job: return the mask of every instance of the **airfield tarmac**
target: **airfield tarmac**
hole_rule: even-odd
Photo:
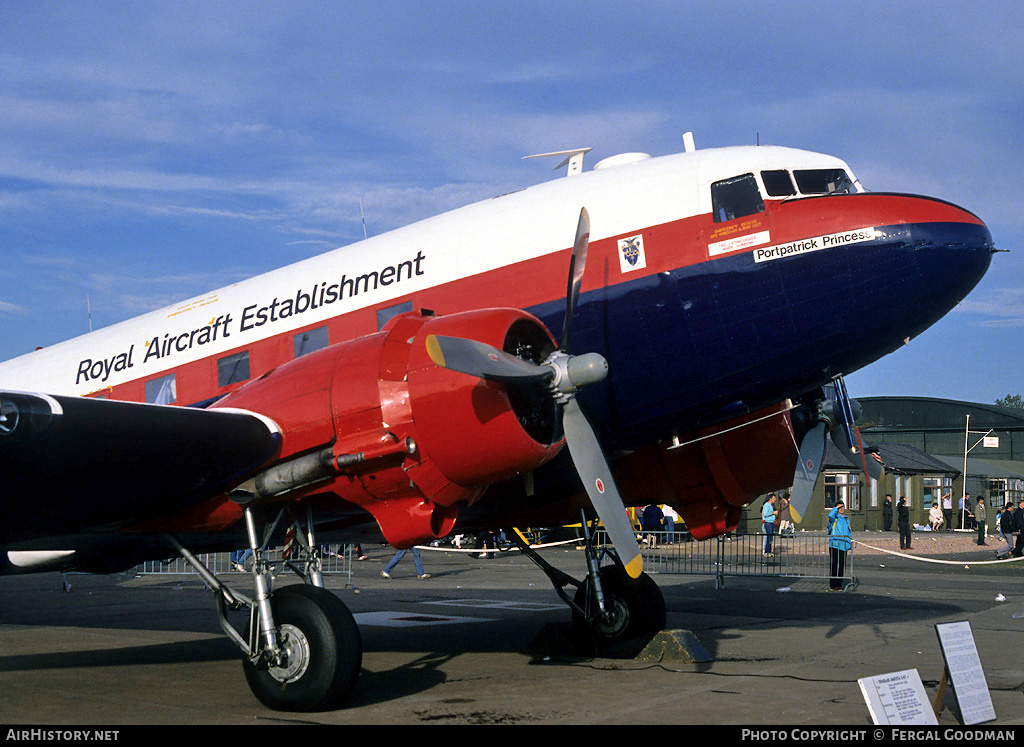
[[[418,580],[408,555],[387,581],[379,575],[392,550],[365,546],[369,559],[355,563],[351,587],[336,576],[326,581],[355,614],[364,644],[363,669],[354,694],[338,711],[288,715],[263,708],[247,690],[236,649],[218,629],[212,594],[194,577],[70,576],[72,591],[64,592],[59,574],[0,578],[0,724],[58,725],[225,724],[696,724],[826,726],[872,724],[857,679],[917,668],[929,699],[934,697],[944,667],[934,623],[969,621],[997,717],[985,727],[1024,724],[1024,660],[1019,653],[1024,634],[1024,564],[976,565],[992,558],[993,545],[979,549],[967,533],[940,537],[915,535],[914,559],[858,547],[853,558],[860,587],[847,593],[828,593],[824,581],[728,577],[724,589],[715,589],[713,578],[657,574],[668,609],[668,628],[691,630],[714,659],[711,663],[654,662],[530,655],[531,645],[546,626],[565,626],[570,615],[543,574],[527,559],[512,551],[484,561],[464,554],[423,551],[430,579]],[[583,574],[583,554],[570,546],[545,550],[547,559],[578,578]],[[898,550],[896,533],[856,533],[855,540],[885,550]],[[960,724],[947,699],[939,725]],[[235,573],[230,580],[248,594],[252,585]],[[923,562],[923,558],[953,561],[951,565]]]

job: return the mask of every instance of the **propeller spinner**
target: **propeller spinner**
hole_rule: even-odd
[[[553,399],[561,408],[563,429],[571,457],[592,504],[618,553],[628,575],[637,579],[644,569],[634,530],[627,517],[623,503],[594,431],[575,398],[579,388],[605,380],[608,370],[607,361],[597,352],[573,356],[568,351],[571,326],[584,272],[590,231],[589,215],[584,207],[580,214],[572,253],[567,292],[566,313],[559,347],[541,365],[521,359],[484,343],[463,338],[429,335],[426,341],[428,354],[436,365],[483,379],[504,382],[544,382]]]

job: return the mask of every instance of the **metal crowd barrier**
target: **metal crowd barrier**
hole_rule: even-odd
[[[772,555],[765,557],[764,552],[765,535],[761,533],[752,534],[732,533],[702,541],[694,541],[687,531],[675,531],[671,537],[665,532],[638,534],[645,571],[650,574],[674,574],[714,576],[716,589],[724,588],[726,576],[749,577],[756,576],[816,580],[828,584],[830,577],[829,535],[824,532],[799,532],[784,535],[774,534],[772,544]],[[843,577],[843,588],[849,588],[857,584],[853,566],[853,553],[847,553]],[[646,540],[653,535],[653,543]]]
[[[324,575],[347,575],[347,582],[351,584],[353,552],[351,545],[343,545],[336,548],[321,548],[321,570]],[[134,571],[136,575],[195,575],[196,571],[183,557],[173,557],[163,560],[148,561],[135,567]],[[252,566],[251,554],[244,562],[244,571],[239,571],[231,561],[231,553],[215,553],[196,556],[217,576],[227,576],[251,572]],[[288,570],[283,557],[283,549],[276,548],[268,551],[265,555],[269,563],[274,567],[277,576]],[[301,568],[305,561],[305,552],[300,549],[298,553],[293,552],[292,562]]]

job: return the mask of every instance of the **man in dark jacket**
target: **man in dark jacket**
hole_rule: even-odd
[[[906,504],[906,497],[901,497],[898,502],[897,511],[897,518],[900,540],[900,549],[912,549],[909,510]]]
[[[888,493],[885,498],[885,502],[883,508],[883,513],[884,531],[890,531],[893,523],[893,513],[892,496]]]
[[[977,523],[977,539],[976,544],[981,545],[986,545],[985,539],[986,535],[987,527],[986,523],[987,519],[987,515],[985,503],[983,497],[978,497],[974,513]]]
[[[1014,514],[1014,528],[1017,533],[1015,547],[1012,553],[1014,557],[1022,557],[1024,554],[1024,497],[1018,503],[1018,507]]]
[[[1010,557],[1014,549],[1015,538],[1016,534],[1015,521],[1015,514],[1012,508],[1012,504],[1008,503],[999,516],[999,530],[1005,542],[1005,547],[997,551],[997,558],[1002,559]]]

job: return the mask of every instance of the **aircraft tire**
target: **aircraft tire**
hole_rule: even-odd
[[[647,645],[655,634],[664,629],[666,622],[666,609],[663,596],[657,584],[644,572],[638,579],[631,579],[620,565],[601,568],[601,580],[606,602],[611,607],[612,618],[608,623],[598,618],[588,621],[577,613],[573,612],[573,624],[577,634],[590,643],[597,654],[613,658],[633,658]],[[590,592],[590,581],[586,579],[577,592],[574,600],[578,606],[583,607]]]
[[[352,690],[360,671],[362,649],[359,631],[349,610],[334,594],[322,588],[306,585],[285,586],[274,593],[271,604],[280,644],[289,653],[282,666],[255,665],[247,658],[242,661],[246,679],[254,695],[266,706],[275,710],[304,712],[326,710],[336,705]]]

